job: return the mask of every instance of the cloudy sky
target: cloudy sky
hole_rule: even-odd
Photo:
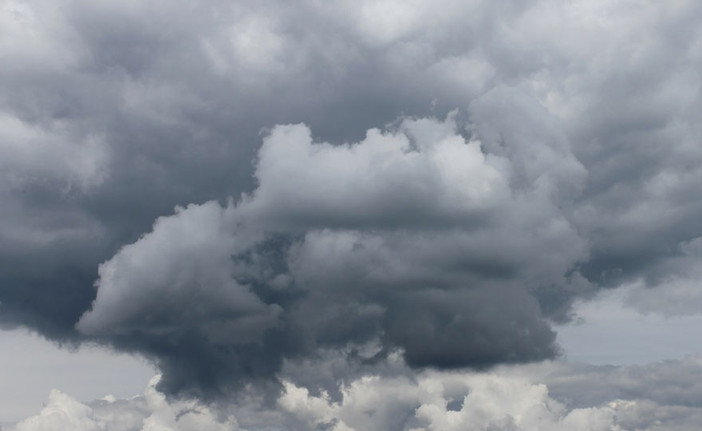
[[[58,430],[494,430],[693,430],[702,422],[702,346],[702,192],[702,4],[692,0],[530,0],[178,1],[0,0],[0,346],[0,422],[19,431]]]

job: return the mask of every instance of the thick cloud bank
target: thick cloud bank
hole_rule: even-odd
[[[702,410],[696,401],[702,392],[699,384],[690,384],[689,375],[698,376],[702,370],[700,358],[690,357],[681,361],[671,361],[636,367],[599,367],[548,362],[528,367],[503,367],[488,373],[446,372],[424,372],[412,377],[370,375],[353,379],[342,386],[342,398],[335,402],[325,391],[315,395],[289,381],[274,406],[263,409],[254,397],[242,400],[236,406],[224,405],[217,410],[189,400],[169,401],[154,388],[157,378],[153,379],[142,396],[119,400],[111,396],[85,405],[58,391],[52,392],[41,413],[17,424],[13,431],[95,430],[104,431],[274,430],[395,431],[507,430],[520,431],[552,430],[601,431],[637,430],[646,431],[680,431],[697,429],[702,418]]]
[[[644,311],[672,315],[698,313],[702,227],[702,184],[701,3],[692,0],[656,1],[341,1],[329,4],[312,0],[259,2],[205,0],[180,4],[169,1],[7,0],[0,5],[0,211],[0,326],[26,326],[62,343],[96,342],[143,355],[157,363],[164,374],[159,387],[169,392],[211,397],[252,384],[276,384],[283,369],[302,365],[330,352],[342,352],[349,367],[376,366],[397,353],[414,369],[480,367],[553,358],[559,352],[550,323],[568,321],[573,300],[591,297],[598,289],[636,285],[629,303]]]

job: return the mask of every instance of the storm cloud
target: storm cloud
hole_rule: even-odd
[[[434,2],[354,1],[323,5],[316,2],[111,2],[10,0],[0,11],[0,82],[0,215],[0,321],[4,327],[26,326],[62,343],[95,342],[148,357],[162,368],[161,390],[210,398],[253,384],[277,382],[282,369],[339,350],[349,361],[375,365],[398,353],[411,368],[476,368],[553,358],[559,353],[551,323],[571,319],[573,300],[591,297],[597,290],[638,283],[630,302],[640,309],[669,315],[694,312],[687,299],[698,299],[702,206],[698,189],[702,178],[699,5],[691,1],[657,2]]]
[[[544,359],[555,355],[554,337],[537,300],[540,287],[569,282],[564,275],[583,254],[582,240],[555,205],[577,191],[585,170],[564,147],[545,144],[532,149],[562,160],[553,171],[541,168],[540,182],[516,191],[509,185],[515,175],[529,176],[527,163],[514,166],[511,159],[482,153],[480,140],[466,141],[459,133],[453,115],[445,120],[403,120],[394,131],[370,130],[362,142],[338,146],[314,142],[304,125],[276,126],[265,139],[254,172],[259,187],[224,208],[215,202],[178,209],[175,215],[158,219],[151,231],[100,266],[96,300],[76,325],[84,335],[136,339],[181,352],[200,350],[200,343],[213,347],[235,365],[252,370],[234,378],[276,372],[283,360],[314,355],[318,349],[380,341],[383,352],[401,348],[409,365],[448,367],[476,366]],[[179,355],[175,360],[166,356],[164,384],[189,369],[217,369],[200,355]],[[513,94],[499,92],[486,95],[487,103],[501,103]],[[218,375],[212,382],[227,382]]]

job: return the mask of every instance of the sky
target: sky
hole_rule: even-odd
[[[0,423],[15,430],[335,430],[692,430],[702,422],[702,390],[694,381],[702,371],[702,352],[696,338],[702,327],[702,198],[702,101],[700,94],[702,51],[702,5],[690,0],[382,1],[171,1],[5,0],[0,3],[0,344],[3,348]]]

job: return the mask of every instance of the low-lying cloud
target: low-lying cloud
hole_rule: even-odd
[[[684,376],[697,375],[701,372],[700,357],[689,357],[680,361],[669,361],[633,367],[612,367],[548,362],[527,366],[500,367],[488,373],[454,372],[423,372],[413,375],[367,375],[351,379],[342,385],[340,398],[336,401],[325,392],[316,393],[285,380],[283,392],[272,407],[263,407],[255,396],[240,399],[235,405],[206,406],[194,400],[169,400],[155,389],[158,377],[151,380],[143,395],[127,399],[116,399],[110,396],[88,403],[82,403],[58,391],[52,391],[46,404],[40,413],[17,424],[13,431],[88,430],[92,431],[163,430],[183,431],[194,430],[258,430],[283,429],[292,431],[316,429],[347,431],[494,430],[555,430],[605,431],[635,429],[644,431],[665,430],[681,431],[695,429],[702,417],[702,411],[697,402],[700,385],[680,384]]]

